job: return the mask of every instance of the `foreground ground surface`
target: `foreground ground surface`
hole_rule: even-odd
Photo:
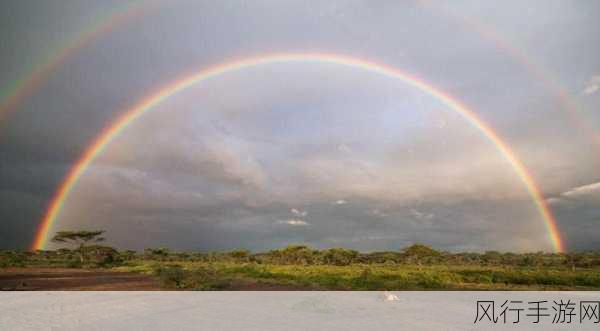
[[[157,290],[161,289],[160,282],[151,276],[138,273],[133,273],[104,270],[96,270],[64,268],[9,268],[5,269],[0,269],[0,290],[100,290],[104,291],[117,290]]]
[[[555,311],[551,308],[554,301],[575,302],[576,307],[584,300],[598,300],[599,292],[386,292],[379,291],[353,292],[233,292],[219,291],[197,292],[184,291],[150,292],[0,292],[0,330],[177,330],[357,330],[512,330],[598,330],[598,324],[588,318],[580,322],[578,308],[571,324],[553,322]],[[509,313],[506,323],[500,318],[496,324],[484,319],[475,324],[478,300],[493,301],[499,306],[507,300],[522,301],[513,308],[527,309],[531,301],[546,301],[547,316],[541,317],[539,323],[534,324],[536,317],[521,313],[519,323],[514,324],[517,315]],[[394,294],[398,299],[388,301],[386,294]]]

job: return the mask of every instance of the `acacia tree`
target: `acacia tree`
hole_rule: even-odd
[[[424,260],[426,260],[429,258],[439,257],[441,254],[437,251],[430,247],[422,244],[413,244],[413,245],[404,249],[403,252],[409,262],[415,263],[420,266]]]
[[[102,230],[92,231],[87,231],[60,231],[56,233],[52,239],[53,242],[74,244],[78,246],[76,250],[79,254],[81,264],[85,259],[85,250],[84,252],[85,245],[91,242],[100,242],[106,239],[100,236],[106,231]]]

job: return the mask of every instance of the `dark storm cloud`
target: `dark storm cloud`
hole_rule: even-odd
[[[85,174],[68,201],[60,222],[63,227],[107,227],[117,246],[141,248],[147,244],[206,249],[241,247],[264,249],[301,241],[321,247],[348,246],[368,250],[400,247],[413,242],[425,242],[444,249],[549,249],[542,224],[518,178],[494,148],[456,115],[417,92],[349,70],[297,65],[298,70],[262,69],[224,78],[173,99],[118,138]],[[105,125],[143,96],[189,72],[233,58],[279,51],[311,51],[336,52],[381,61],[416,74],[467,103],[502,135],[530,169],[546,195],[562,201],[552,204],[568,242],[579,248],[597,248],[597,213],[592,193],[581,196],[575,188],[597,182],[600,157],[596,146],[572,121],[552,93],[524,66],[471,26],[467,19],[476,19],[496,29],[507,41],[553,72],[571,94],[581,97],[584,109],[578,114],[594,128],[599,128],[600,119],[589,110],[599,105],[595,76],[600,72],[594,3],[535,2],[494,5],[467,1],[454,3],[450,17],[441,4],[354,1],[321,3],[260,1],[253,4],[176,1],[99,38],[72,57],[32,94],[0,129],[0,195],[1,199],[0,247],[26,247],[50,197],[71,164]],[[32,64],[98,15],[109,12],[116,3],[96,3],[89,7],[70,2],[30,4],[16,1],[4,4],[0,85],[4,92]]]

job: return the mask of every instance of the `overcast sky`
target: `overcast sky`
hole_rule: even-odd
[[[295,62],[268,65],[232,72],[193,86],[161,103],[122,132],[86,171],[66,201],[53,230],[105,229],[109,244],[122,248],[169,247],[176,249],[214,250],[240,248],[263,250],[300,242],[320,248],[342,246],[366,251],[398,249],[417,242],[452,251],[473,250],[535,251],[552,249],[543,220],[513,168],[483,134],[442,102],[403,82],[368,71],[338,65]],[[143,97],[184,76],[228,60],[282,52],[316,52],[341,54],[385,64],[414,75],[465,103],[504,139],[532,174],[558,220],[559,229],[568,249],[600,249],[600,82],[599,3],[552,1],[457,1],[451,4],[403,1],[176,1],[133,4],[137,14],[107,29],[70,54],[0,121],[0,248],[28,248],[51,197],[73,163],[105,126]],[[129,7],[121,1],[4,1],[0,6],[0,86],[3,102],[36,64],[46,62],[107,18]],[[575,107],[569,110],[560,94],[562,89]]]

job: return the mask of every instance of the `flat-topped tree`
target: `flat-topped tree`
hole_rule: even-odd
[[[408,260],[412,262],[416,262],[416,264],[420,266],[423,261],[429,258],[440,257],[441,253],[428,246],[421,244],[414,244],[404,249],[403,248],[403,252],[408,259]]]
[[[83,263],[85,259],[85,253],[84,249],[86,244],[93,242],[100,242],[106,239],[100,236],[106,231],[102,230],[92,231],[87,231],[60,231],[56,233],[52,239],[52,242],[74,244],[78,246],[77,250],[79,254],[81,263]]]

